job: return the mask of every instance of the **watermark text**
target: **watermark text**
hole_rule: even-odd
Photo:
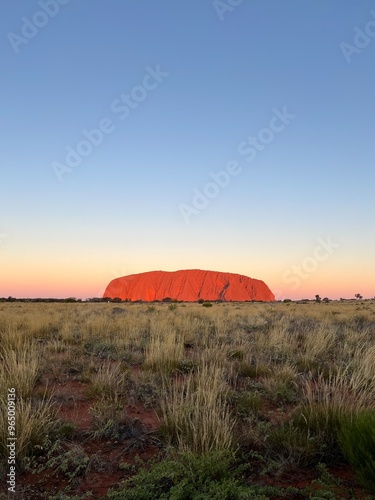
[[[16,395],[15,388],[8,388],[7,405],[7,416],[8,432],[7,443],[8,457],[7,461],[8,467],[8,471],[6,476],[7,480],[8,491],[15,494],[16,492],[16,439],[17,441],[16,432]]]
[[[189,223],[192,216],[197,216],[209,205],[210,201],[218,196],[229,184],[233,176],[238,176],[243,170],[239,161],[233,160],[228,162],[224,170],[216,172],[208,172],[211,180],[204,185],[202,189],[194,188],[191,204],[181,203],[178,208],[185,222]],[[260,129],[256,135],[251,135],[237,145],[237,153],[245,159],[249,163],[253,162],[259,153],[266,149],[267,145],[273,141],[276,135],[284,130],[297,115],[288,113],[286,105],[281,111],[277,108],[272,109],[273,115],[270,120],[268,126]]]
[[[352,43],[344,42],[340,42],[340,48],[347,62],[350,64],[352,60],[354,54],[359,54],[371,43],[371,39],[375,37],[375,10],[371,10],[370,14],[374,19],[368,21],[363,28],[356,26],[354,28],[354,37]]]
[[[22,46],[26,45],[37,36],[41,29],[45,27],[49,22],[53,18],[60,12],[60,6],[68,4],[71,0],[41,0],[37,3],[41,9],[37,11],[28,19],[25,15],[21,19],[22,25],[20,30],[21,34],[13,32],[8,32],[7,37],[13,49],[13,50],[17,55],[20,51]]]

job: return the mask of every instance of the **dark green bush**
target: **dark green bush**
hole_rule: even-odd
[[[178,455],[175,460],[166,460],[154,463],[149,470],[142,468],[138,474],[124,482],[119,491],[109,491],[108,498],[112,499],[123,500],[174,499],[224,499],[252,498],[245,495],[247,488],[241,484],[237,478],[240,470],[233,470],[235,462],[233,453],[212,452],[206,455],[198,456],[188,453]]]
[[[137,475],[123,482],[118,490],[109,490],[107,498],[115,500],[220,500],[269,500],[273,498],[283,498],[290,499],[302,492],[296,488],[290,487],[285,489],[271,486],[245,485],[240,479],[247,466],[238,466],[234,454],[229,452],[213,452],[206,455],[196,456],[190,453],[178,454],[174,460],[163,460],[159,462],[154,462],[148,469],[142,468]]]
[[[338,435],[341,448],[344,455],[353,467],[360,484],[370,491],[375,492],[375,410],[362,410],[351,419],[347,418],[343,418],[341,422],[341,427]]]

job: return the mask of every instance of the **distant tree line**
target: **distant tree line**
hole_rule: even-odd
[[[72,297],[66,298],[15,298],[10,296],[6,298],[4,297],[0,297],[0,302],[47,302],[45,303],[54,302],[68,303],[79,302],[83,302],[83,300]]]
[[[0,297],[0,303],[9,302],[20,302],[35,303],[39,302],[46,303],[79,303],[83,302],[100,303],[110,302],[111,303],[141,303],[145,302],[160,303],[182,303],[185,301],[169,298],[171,297],[166,297],[161,300],[145,301],[141,300],[137,300],[133,301],[129,299],[122,299],[118,297],[113,298],[109,297],[96,297],[84,299],[78,299],[74,297],[62,298],[17,298],[9,296],[10,297]],[[201,298],[196,302],[200,304],[210,302]],[[212,302],[219,303],[226,302],[225,300],[220,299]],[[264,301],[258,300],[247,300],[246,302],[262,302]],[[229,302],[233,301],[226,301]]]

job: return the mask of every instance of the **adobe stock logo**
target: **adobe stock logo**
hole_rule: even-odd
[[[209,205],[211,200],[217,197],[230,183],[232,177],[237,176],[243,171],[242,167],[238,161],[233,160],[228,162],[226,168],[217,172],[209,172],[212,181],[206,183],[201,189],[194,188],[192,200],[190,205],[181,202],[178,208],[186,224],[189,223],[192,216],[197,216]],[[296,115],[288,113],[286,105],[281,111],[277,108],[272,109],[273,115],[270,120],[268,126],[260,129],[256,135],[251,135],[237,145],[237,153],[242,156],[249,163],[253,162],[259,153],[265,150],[266,146],[274,140],[275,136],[283,131],[290,124],[291,120],[295,119]]]
[[[237,7],[243,3],[243,0],[213,0],[212,4],[221,22],[222,21],[224,20],[224,17],[227,12],[233,12],[235,9]]]
[[[96,148],[100,146],[108,135],[115,131],[116,126],[113,120],[109,117],[105,117],[98,122],[97,128],[89,129],[81,129],[82,138],[73,146],[69,145],[65,146],[65,158],[64,163],[57,161],[52,162],[51,166],[59,182],[63,182],[63,176],[71,172],[83,163],[85,158],[89,157]],[[127,94],[123,93],[117,98],[113,100],[110,106],[111,112],[120,120],[124,120],[148,97],[149,93],[156,89],[170,73],[161,70],[159,64],[154,68],[147,66],[145,74],[140,85],[134,86]]]
[[[354,27],[355,36],[354,34],[353,44],[345,42],[340,42],[340,48],[347,62],[350,64],[352,59],[353,54],[359,54],[371,43],[371,39],[375,37],[375,10],[371,10],[370,14],[374,19],[367,22],[363,29],[357,26]]]
[[[318,270],[320,264],[328,259],[340,245],[332,241],[331,236],[328,236],[324,239],[320,237],[316,239],[318,244],[315,248],[312,255],[305,257],[299,265],[294,265],[283,273],[282,278],[283,282],[290,285],[289,290],[296,291],[300,286],[302,281],[306,280]],[[282,293],[284,292],[278,289],[275,293],[280,301]]]
[[[53,18],[60,12],[60,6],[68,4],[71,0],[41,0],[37,3],[42,9],[35,12],[30,19],[24,16],[21,18],[22,24],[21,31],[21,35],[13,32],[8,32],[7,37],[15,53],[18,54],[22,45],[27,45],[32,39],[36,37],[40,30],[48,24],[51,18]]]

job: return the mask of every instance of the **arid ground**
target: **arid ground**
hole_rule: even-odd
[[[35,499],[95,498],[140,499],[166,498],[346,499],[375,498],[375,301],[354,301],[261,303],[36,303],[0,302],[0,384],[2,410],[0,414],[0,498]],[[8,492],[9,456],[9,394],[15,391],[16,467],[15,476],[16,494]]]

